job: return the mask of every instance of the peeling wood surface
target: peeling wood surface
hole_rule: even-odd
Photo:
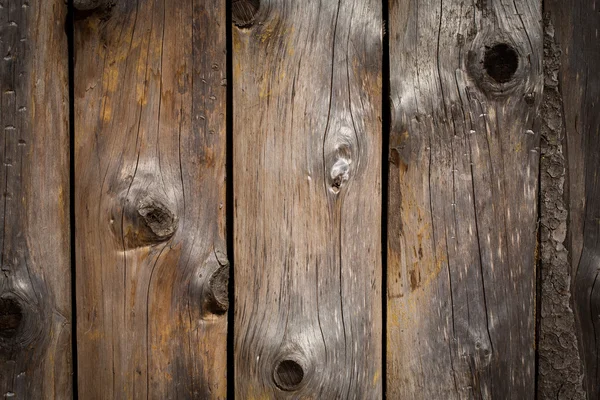
[[[257,10],[252,4],[238,5],[232,19],[242,27],[233,26],[233,139],[235,290],[235,392],[237,398],[380,399],[382,395],[381,276],[381,144],[382,27],[381,2],[372,0],[308,1],[272,0],[261,2]]]
[[[228,265],[225,240],[225,172],[226,48],[225,2],[178,0],[117,1],[114,7],[76,13],[75,26],[75,146],[76,235],[79,399],[197,399],[226,397],[226,353]]]
[[[65,399],[71,397],[72,389],[69,194],[68,49],[64,26],[67,8],[62,0],[0,1],[0,80],[2,143],[0,147],[1,168],[0,235],[1,257],[0,292],[0,397],[20,399]]]
[[[541,109],[541,118],[540,205],[540,230],[539,257],[540,269],[538,287],[540,301],[538,351],[539,358],[536,399],[558,399],[581,400],[586,399],[583,384],[582,356],[579,352],[572,294],[570,289],[572,284],[572,271],[567,244],[567,230],[569,214],[567,200],[568,187],[567,174],[567,150],[563,116],[564,109],[559,82],[559,75],[561,67],[561,51],[556,39],[555,28],[547,14],[544,18],[544,91]]]
[[[600,46],[598,42],[598,32],[600,25],[600,4],[592,0],[584,0],[568,3],[552,0],[547,0],[545,7],[553,23],[557,42],[562,50],[560,58],[561,63],[558,75],[563,107],[563,121],[567,144],[567,157],[568,207],[569,211],[567,243],[574,280],[571,288],[574,300],[574,305],[584,367],[584,385],[589,399],[597,399],[600,395],[600,287],[598,283],[600,264],[600,79],[597,68],[600,63]]]
[[[542,90],[542,41],[541,2],[525,0],[465,2],[461,1],[395,0],[390,3],[391,124],[389,182],[388,303],[387,383],[389,398],[414,399],[533,398],[535,379],[535,308],[537,191],[539,156],[539,132],[536,117]]]

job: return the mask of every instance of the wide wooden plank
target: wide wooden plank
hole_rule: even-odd
[[[542,41],[541,2],[534,0],[497,0],[470,2],[458,0],[398,0],[390,2],[391,131],[390,136],[388,263],[388,312],[387,383],[389,398],[412,399],[533,398],[535,382],[535,307],[537,194],[539,157],[539,132],[536,117],[542,89]]]
[[[0,122],[2,133],[0,186],[2,194],[0,205],[0,241],[1,251],[0,298],[0,394],[5,398],[28,399],[66,399],[71,397],[72,385],[69,191],[68,46],[64,26],[66,19],[67,7],[63,0],[2,0],[0,4],[0,46],[2,58],[0,62]]]
[[[569,216],[566,245],[572,267],[571,274],[574,278],[571,286],[579,338],[581,359],[584,365],[584,384],[588,399],[600,398],[600,287],[599,281],[600,259],[600,102],[600,76],[597,70],[600,63],[600,45],[597,40],[600,27],[600,4],[593,0],[579,0],[568,3],[554,0],[545,0],[545,9],[549,14],[554,30],[556,43],[560,46],[558,78],[562,99],[562,113],[560,122],[564,127],[567,145],[566,157],[567,161],[568,203]]]
[[[382,394],[381,277],[381,91],[382,27],[381,2],[374,0],[306,1],[234,1],[233,11],[233,106],[234,110],[233,135],[235,290],[235,392],[238,398],[380,399]]]
[[[139,0],[113,2],[115,6],[77,13],[75,25],[75,150],[76,234],[79,397],[83,399],[159,399],[226,398],[226,353],[228,260],[226,256],[225,221],[226,26],[225,3],[217,0]],[[87,10],[89,2],[76,2],[75,5]]]

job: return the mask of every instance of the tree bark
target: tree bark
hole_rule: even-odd
[[[600,266],[600,171],[600,78],[596,68],[600,63],[600,46],[598,42],[598,30],[600,26],[600,6],[594,0],[581,0],[569,3],[552,0],[546,0],[545,6],[554,27],[556,41],[561,49],[558,80],[562,98],[562,123],[566,134],[567,150],[567,172],[569,213],[567,243],[574,280],[571,286],[585,377],[584,384],[589,399],[597,399],[600,395],[600,287],[597,283]]]
[[[0,45],[2,57],[0,70],[1,122],[3,136],[0,157],[2,161],[0,215],[1,270],[0,287],[0,394],[7,398],[30,399],[68,399],[72,392],[69,190],[68,55],[67,38],[64,31],[67,8],[62,0],[3,1],[0,8]]]
[[[317,2],[300,2],[289,0],[236,2],[233,8],[233,84],[234,130],[233,135],[234,195],[235,300],[235,391],[238,398],[380,399],[382,395],[381,278],[381,147],[382,27],[381,2],[373,0],[348,0]]]
[[[537,110],[542,98],[542,41],[541,2],[533,0],[511,1],[495,0],[466,3],[462,1],[397,0],[390,2],[391,130],[390,136],[388,263],[388,397],[402,399],[533,398],[535,389],[535,300],[539,147],[540,131]]]
[[[101,5],[94,11],[79,12],[75,25],[75,158],[77,287],[79,396],[84,399],[226,398],[226,352],[228,264],[226,253],[225,224],[225,142],[226,82],[225,3],[221,1],[178,0],[169,2],[158,0],[118,1],[110,8]]]

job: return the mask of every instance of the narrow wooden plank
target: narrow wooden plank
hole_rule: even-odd
[[[0,397],[22,399],[65,399],[71,397],[72,386],[69,192],[68,54],[67,38],[64,30],[67,8],[63,0],[2,0],[0,4],[0,125],[2,129],[0,152],[1,165],[0,182],[2,196],[0,203],[1,276],[0,281]]]
[[[561,49],[560,66],[558,77],[561,90],[563,111],[562,120],[566,134],[567,146],[567,173],[569,214],[567,243],[574,279],[572,285],[572,293],[581,348],[580,352],[584,365],[584,384],[589,400],[600,397],[600,287],[598,283],[600,264],[600,161],[600,81],[596,66],[600,65],[600,45],[598,41],[598,32],[600,25],[600,4],[592,0],[580,0],[567,3],[553,0],[545,0],[545,7],[551,18],[555,34],[555,39]]]
[[[579,208],[573,210],[578,216],[569,211],[568,196],[569,190],[567,164],[567,148],[564,119],[564,106],[561,94],[562,89],[560,83],[562,50],[558,42],[553,20],[546,11],[544,18],[544,91],[540,116],[542,120],[541,134],[540,191],[540,242],[539,247],[540,261],[539,284],[539,327],[538,346],[537,399],[557,399],[586,400],[583,382],[582,356],[578,348],[577,330],[571,288],[574,272],[571,266],[570,253],[567,237],[570,216],[579,218],[583,214]]]
[[[272,0],[268,1],[238,1],[233,4],[233,54],[234,130],[233,134],[235,287],[235,391],[238,398],[380,399],[382,386],[381,345],[381,91],[382,27],[381,2],[372,0],[308,1]]]
[[[455,0],[399,0],[390,2],[391,134],[390,140],[388,262],[388,349],[387,383],[389,397],[401,399],[533,398],[535,382],[535,307],[537,190],[539,157],[539,132],[536,117],[542,89],[542,41],[541,2],[534,0],[497,0],[470,2]]]
[[[116,2],[113,7],[78,13],[75,25],[75,150],[78,323],[79,394],[82,399],[123,399],[226,398],[226,349],[228,268],[225,233],[225,139],[226,84],[225,3],[217,0],[139,0]]]

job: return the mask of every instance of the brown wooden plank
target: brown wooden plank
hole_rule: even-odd
[[[75,27],[75,149],[78,324],[79,394],[82,399],[127,399],[226,398],[227,263],[225,232],[225,132],[226,84],[225,3],[221,1],[174,0],[117,1],[113,7],[77,13]]]
[[[592,0],[580,0],[567,3],[553,0],[545,0],[545,6],[554,28],[556,42],[561,49],[558,82],[562,97],[562,117],[567,143],[567,170],[569,219],[566,245],[572,267],[571,274],[574,278],[572,285],[572,292],[580,345],[580,352],[584,365],[584,384],[589,400],[600,397],[600,286],[598,282],[598,272],[600,268],[600,174],[600,101],[600,76],[597,70],[600,63],[600,46],[598,42],[598,32],[600,25],[600,4]]]
[[[382,27],[381,2],[373,0],[307,1],[275,0],[271,1],[239,1],[233,4],[233,19],[240,27],[233,27],[233,95],[234,119],[233,134],[235,289],[235,391],[238,398],[380,399],[382,386],[381,345],[381,91]]]
[[[0,46],[2,58],[0,62],[0,122],[2,133],[0,186],[2,195],[0,206],[1,277],[0,282],[0,395],[6,398],[29,399],[66,399],[71,397],[72,387],[70,256],[69,193],[68,47],[64,29],[67,7],[63,0],[2,0],[0,4]]]
[[[395,0],[390,3],[391,135],[390,140],[388,262],[388,346],[387,384],[389,397],[401,399],[533,398],[535,382],[535,269],[539,133],[536,115],[542,92],[542,41],[541,2],[534,0],[503,0],[468,2],[457,0]]]

